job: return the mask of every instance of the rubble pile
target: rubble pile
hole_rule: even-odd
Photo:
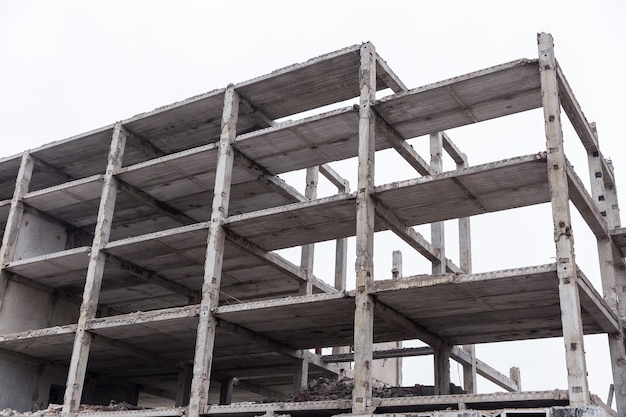
[[[343,378],[338,380],[321,377],[316,379],[311,380],[303,390],[296,395],[291,396],[289,400],[293,402],[334,400],[341,399],[351,399],[354,382],[351,378]],[[381,385],[373,388],[373,396],[376,398],[388,398],[418,396],[427,396],[434,395],[434,386],[430,385],[425,385],[418,384],[408,387],[396,387]],[[465,392],[460,386],[450,383],[450,394],[464,394]]]
[[[95,405],[81,404],[78,411],[81,412],[98,412],[117,411],[140,410],[145,408],[136,406],[124,401],[118,402],[111,400],[110,405]],[[0,417],[27,416],[25,415],[34,416],[39,416],[61,414],[63,406],[59,404],[51,404],[45,409],[29,412],[19,412],[9,409],[8,408],[0,411]]]

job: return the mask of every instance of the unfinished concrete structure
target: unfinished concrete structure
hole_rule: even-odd
[[[592,397],[588,389],[583,334],[608,334],[617,406],[622,416],[626,409],[626,371],[623,333],[626,232],[620,225],[612,168],[600,151],[593,124],[588,123],[556,61],[550,34],[538,35],[539,59],[523,59],[410,90],[401,82],[369,43],[351,47],[245,82],[207,93],[121,122],[0,161],[0,217],[4,231],[0,285],[0,406],[23,410],[62,401],[64,416],[78,412],[80,402],[136,401],[140,391],[176,401],[176,408],[119,412],[115,415],[175,416],[186,415],[252,416],[264,414],[319,415],[423,412],[427,415],[479,416],[497,408],[499,415],[580,415],[608,416],[612,412]],[[549,202],[554,216],[555,263],[472,275],[468,220],[470,216]],[[444,130],[543,107],[547,145],[543,152],[471,167]],[[515,380],[500,374],[473,356],[471,344],[564,336],[568,390],[523,392]],[[377,398],[372,395],[373,343],[420,339],[431,348],[380,351],[376,357],[432,353],[435,361],[435,396]],[[390,229],[432,263],[432,275],[373,277],[373,235]],[[309,378],[340,372],[334,362],[353,360],[353,399],[315,402],[243,402],[262,399],[281,400]],[[597,239],[604,295],[599,294],[575,264],[569,202],[577,208]],[[561,108],[572,123],[590,158],[591,196],[565,157],[561,124]],[[416,169],[416,179],[381,185],[374,184],[374,159],[376,151],[393,148]],[[336,239],[335,286],[312,275],[313,243]],[[445,257],[441,221],[459,218],[460,266]],[[353,157],[359,159],[356,192],[327,164]],[[449,395],[449,358],[466,365],[465,394]],[[346,292],[347,237],[356,236],[356,289]],[[359,104],[292,121],[276,122],[280,118],[355,98]],[[303,195],[278,178],[277,174],[306,169],[307,187]],[[475,394],[476,372],[508,389],[507,393]],[[405,140],[429,134],[431,157],[428,164]],[[318,199],[314,188],[320,173],[338,187],[337,195]],[[275,250],[302,246],[302,262],[298,266],[275,254]],[[353,345],[353,354],[321,356],[309,349]],[[443,150],[455,160],[458,169],[441,173]],[[411,227],[431,223],[431,243]],[[375,92],[388,88],[394,93],[377,100]]]

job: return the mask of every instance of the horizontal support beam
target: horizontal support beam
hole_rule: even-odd
[[[120,191],[123,191],[137,201],[155,209],[157,211],[163,215],[173,219],[180,223],[182,225],[187,225],[197,223],[197,221],[165,203],[155,198],[141,190],[125,182],[119,178],[117,178],[118,187]]]
[[[188,298],[190,303],[199,302],[200,295],[200,291],[192,289],[163,277],[155,272],[146,269],[124,260],[106,252],[103,252],[108,263],[116,266],[128,272],[135,277],[147,282],[154,284],[173,292],[184,296]]]
[[[274,121],[269,117],[250,102],[247,98],[242,95],[239,91],[235,90],[238,94],[240,99],[240,111],[246,112],[254,117],[258,121],[261,126],[265,127],[269,127],[274,125]]]
[[[303,202],[309,200],[295,189],[279,178],[271,173],[266,169],[237,150],[233,148],[234,154],[234,160],[240,167],[244,168],[253,175],[257,176],[257,179],[262,182],[271,191],[282,195],[292,202]]]
[[[386,139],[399,154],[420,174],[425,176],[433,174],[432,173],[430,166],[415,150],[388,122],[373,109],[375,115],[376,127],[376,133]]]
[[[427,259],[432,262],[439,262],[439,258],[434,248],[420,233],[416,232],[414,228],[403,223],[394,213],[378,200],[374,199],[375,210],[378,218],[387,224],[392,231]],[[462,272],[460,268],[453,263],[450,259],[446,258],[446,270],[453,273]]]
[[[399,327],[404,328],[407,332],[408,339],[416,338],[421,340],[431,346],[437,347],[442,345],[445,341],[435,334],[429,331],[425,328],[412,321],[385,304],[374,298],[374,309],[377,316],[388,322],[396,325]]]
[[[467,165],[468,161],[466,154],[460,151],[460,149],[453,143],[451,139],[446,132],[442,132],[443,140],[443,147],[444,149],[454,161],[458,165],[456,166],[463,165]]]
[[[177,369],[184,369],[185,365],[184,363],[136,346],[114,339],[90,332],[92,340],[94,343],[114,348],[115,349],[138,358],[150,361],[162,366]]]
[[[319,166],[320,173],[334,185],[338,188],[339,192],[346,193],[350,193],[349,181],[343,178],[328,164],[324,164]]]
[[[520,388],[516,382],[510,378],[502,374],[481,360],[475,359],[476,365],[476,372],[483,377],[510,392],[520,391]],[[472,365],[472,358],[469,353],[458,346],[453,346],[452,348],[450,357],[462,365]]]
[[[216,318],[219,327],[232,334],[239,336],[260,346],[266,348],[270,351],[296,359],[304,360],[315,366],[335,374],[339,374],[340,370],[336,365],[326,363],[317,355],[305,350],[294,350],[280,343],[245,328],[218,318]]]
[[[261,395],[262,396],[269,400],[276,400],[280,401],[287,400],[289,396],[288,395],[265,387],[239,378],[235,378],[234,385],[246,391]]]
[[[600,294],[598,294],[589,282],[580,269],[578,271],[578,284],[580,295],[580,301],[581,305],[608,334],[620,334],[620,321],[617,315],[606,303]]]
[[[587,120],[571,88],[560,67],[557,62],[556,72],[558,84],[559,96],[561,105],[573,126],[587,152],[590,153],[600,152],[599,146],[595,130]],[[613,173],[604,157],[600,154],[601,159],[603,180],[606,187],[614,188],[615,184]]]
[[[400,358],[404,357],[423,356],[432,355],[434,350],[430,347],[426,346],[424,347],[402,348],[398,349],[378,350],[373,350],[373,359]],[[350,362],[354,360],[354,353],[343,353],[339,354],[324,355],[320,357],[324,362],[331,363]]]
[[[567,175],[569,195],[570,199],[597,239],[606,239],[610,237],[608,226],[606,221],[598,209],[598,207],[594,202],[592,197],[587,191],[582,182],[575,172],[571,165],[567,163]]]
[[[291,263],[275,253],[266,251],[244,238],[231,231],[226,229],[226,239],[243,249],[268,265],[293,278],[299,281],[306,283],[308,279],[306,272],[301,268]],[[312,277],[313,281],[313,286],[325,292],[329,293],[338,292],[335,288],[316,277]]]
[[[376,74],[386,85],[389,88],[395,93],[403,92],[404,91],[408,91],[408,88],[394,72],[389,66],[385,60],[383,60],[376,52]]]
[[[151,158],[156,158],[167,155],[167,153],[147,140],[141,136],[131,131],[124,125],[124,128],[127,134],[126,146],[131,146],[141,151],[147,156]]]

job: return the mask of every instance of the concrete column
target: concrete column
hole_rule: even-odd
[[[361,46],[360,91],[358,168],[358,189],[356,201],[356,280],[354,336],[354,383],[352,411],[356,413],[367,413],[372,408],[373,317],[373,303],[368,293],[369,285],[373,279],[373,242],[375,211],[371,195],[374,189],[375,120],[372,113],[371,107],[375,99],[376,85],[376,55],[373,45],[366,43]]]
[[[336,239],[335,271],[335,289],[342,291],[346,290],[347,284],[347,263],[348,239],[346,238]],[[344,181],[343,187],[339,189],[339,193],[349,193],[350,191],[349,186],[347,181]]]
[[[307,385],[308,381],[308,374],[309,364],[306,359],[295,359],[294,362],[293,390],[293,394],[296,395]]]
[[[438,255],[439,260],[432,263],[432,274],[434,275],[446,273],[445,240],[444,222],[431,223],[431,243]],[[442,172],[443,168],[442,154],[443,154],[443,132],[439,132],[430,135],[430,152],[431,156],[430,161],[430,165],[432,173],[438,173]]]
[[[450,360],[451,346],[443,342],[440,346],[433,347],[434,355],[434,368],[435,374],[434,395],[445,395],[450,394]]]
[[[177,387],[175,402],[175,407],[181,407],[189,405],[190,395],[190,389],[192,377],[192,366],[187,364],[184,368],[179,371]]]
[[[313,287],[312,282],[314,263],[314,243],[302,246],[301,257],[301,268],[306,270],[307,282],[301,284],[300,293],[310,295],[312,294]],[[319,167],[311,167],[306,169],[306,180],[305,197],[309,200],[315,200],[317,197],[317,187],[319,176]]]
[[[459,230],[459,257],[460,267],[462,271],[468,274],[472,273],[471,229],[469,216],[458,220]],[[476,350],[474,345],[464,345],[462,348],[469,353],[471,360],[471,364],[467,365],[463,365],[463,386],[465,391],[470,394],[477,394],[477,380],[476,357]],[[462,169],[468,166],[467,158],[464,158],[464,162],[455,164],[457,169]]]
[[[392,277],[393,279],[397,279],[402,278],[403,274],[402,269],[402,252],[398,250],[392,252]]]
[[[232,143],[236,137],[236,127],[240,98],[231,84],[225,92],[225,100],[221,124],[222,128],[221,133],[214,191],[211,220],[208,234],[199,321],[196,342],[189,410],[189,417],[197,417],[204,413],[208,401],[208,397],[213,350],[215,340],[216,322],[211,310],[218,306],[225,240],[225,234],[222,225],[228,214],[233,165],[233,154]]]
[[[477,394],[477,382],[476,359],[475,345],[465,345],[462,347],[469,355],[471,360],[471,364],[467,365],[463,364],[463,387],[465,391],[469,394]]]
[[[612,309],[617,312],[619,317],[624,317],[624,290],[626,286],[626,276],[622,259],[614,256],[612,240],[608,236],[604,238],[598,238],[597,245],[604,298]],[[620,218],[617,198],[616,187],[607,187],[603,178],[602,157],[600,151],[588,153],[588,159],[592,196],[598,210],[605,219],[610,230],[620,227]],[[618,411],[622,414],[626,414],[626,356],[625,337],[623,330],[619,333],[608,335],[609,348],[613,375],[615,399]]]
[[[24,211],[22,200],[24,196],[28,191],[34,167],[34,161],[27,150],[22,155],[20,166],[17,176],[13,195],[0,250],[0,266],[4,265],[12,261],[14,254],[20,227]],[[0,310],[2,309],[3,301],[7,287],[9,278],[6,272],[0,270]]]
[[[306,273],[307,281],[300,284],[300,294],[312,295],[313,291],[314,247],[314,244],[303,245],[301,251],[301,267]],[[309,365],[306,359],[296,359],[294,365],[293,390],[294,395],[298,394],[308,383],[308,371]],[[307,168],[306,173],[306,180],[305,197],[309,200],[315,200],[317,197],[317,186],[319,178],[319,166]]]
[[[552,35],[541,33],[538,38],[539,66],[547,148],[547,164],[556,251],[557,274],[559,282],[559,291],[562,327],[565,347],[569,397],[570,405],[574,407],[582,407],[590,404],[584,348],[580,301],[577,280],[577,269],[575,261],[573,232],[570,211],[568,186],[561,120],[561,112]]]
[[[117,194],[117,182],[114,176],[122,166],[122,162],[126,141],[128,135],[119,122],[114,128],[102,190],[98,214],[90,256],[84,290],[68,374],[62,415],[65,416],[77,412],[81,398],[91,342],[91,335],[86,329],[88,320],[95,318],[106,259],[102,250],[108,242],[111,229]]]
[[[229,377],[224,380],[220,382],[220,396],[219,405],[230,405],[232,402],[232,398],[234,383],[234,377]]]

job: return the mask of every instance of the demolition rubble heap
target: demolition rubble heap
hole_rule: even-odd
[[[557,406],[577,415],[611,416],[609,406],[593,401],[588,386],[583,335],[608,334],[617,410],[626,413],[624,347],[626,229],[621,228],[612,166],[600,151],[594,125],[587,121],[555,56],[551,35],[538,35],[538,59],[522,59],[413,89],[406,88],[370,43],[350,47],[244,82],[216,90],[71,138],[0,160],[0,223],[4,231],[0,255],[0,407],[24,412],[62,403],[62,415],[91,414],[81,404],[165,402],[165,408],[114,411],[115,415],[176,416],[332,415],[447,411],[449,416],[483,415],[481,410],[522,408],[539,417]],[[520,267],[512,251],[510,270],[471,273],[470,217],[544,203],[554,224],[555,263]],[[522,391],[516,372],[505,376],[475,357],[473,344],[562,336],[567,369],[545,370],[568,375],[567,388],[550,391]],[[537,136],[537,153],[472,166],[445,130],[535,109],[546,132]],[[401,386],[398,357],[431,354],[434,359],[434,387],[425,395],[385,396],[373,382],[382,372],[375,359],[396,361],[392,385]],[[391,231],[432,264],[432,272],[417,276],[403,276],[399,253],[393,253],[394,269],[388,276],[373,276],[374,233]],[[576,208],[597,240],[602,287],[596,290],[575,262],[570,203]],[[414,169],[413,179],[385,184],[375,182],[374,159],[387,149]],[[571,123],[578,137],[568,141],[567,148],[583,146],[588,155],[590,177],[589,192],[566,158],[561,123]],[[314,249],[317,242],[335,243],[334,274],[314,272]],[[459,220],[459,265],[446,257],[443,221]],[[302,390],[310,380],[332,382],[341,394],[331,399]],[[356,243],[356,290],[346,289],[348,239]],[[450,392],[450,358],[463,365],[463,393]],[[306,172],[306,188],[301,193],[277,176],[294,171]],[[476,375],[497,383],[505,392],[476,394]],[[317,198],[318,177],[337,188],[334,195]],[[430,143],[428,163],[406,140]],[[351,185],[337,172],[352,160],[356,179]],[[296,249],[301,260],[297,265],[275,251]],[[402,349],[398,341],[420,339],[428,346]],[[412,227],[431,225],[430,242]],[[451,157],[456,168],[443,171],[442,157]],[[305,401],[288,401],[290,395],[306,392]],[[333,347],[333,355],[320,355],[316,349]]]

